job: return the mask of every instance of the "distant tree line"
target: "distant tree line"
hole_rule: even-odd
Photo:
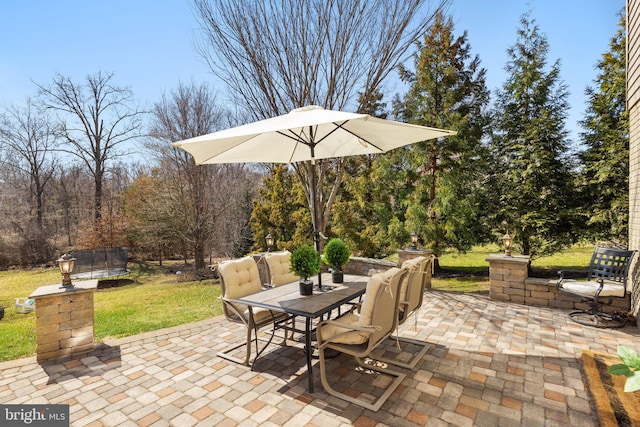
[[[203,31],[198,50],[225,87],[180,83],[148,109],[136,105],[132,91],[116,84],[113,73],[98,72],[79,82],[58,73],[49,84],[36,84],[37,94],[19,106],[6,106],[0,117],[0,267],[46,263],[73,248],[128,246],[134,256],[162,260],[171,257],[194,259],[196,268],[203,268],[216,257],[234,257],[266,249],[265,234],[276,236],[276,249],[289,249],[312,242],[309,177],[313,167],[321,180],[316,202],[320,208],[319,229],[328,237],[343,237],[356,255],[383,257],[408,244],[410,232],[417,231],[423,244],[439,253],[449,249],[467,251],[474,245],[497,241],[508,230],[521,252],[540,257],[583,239],[607,240],[626,245],[628,213],[628,119],[625,107],[625,21],[622,15],[618,30],[597,65],[598,75],[587,92],[589,99],[579,141],[570,141],[566,127],[568,89],[561,77],[560,60],[548,64],[548,40],[529,13],[522,16],[515,43],[508,48],[507,78],[492,101],[479,56],[473,55],[467,32],[457,36],[445,2],[383,0],[343,2],[292,0],[270,3],[229,0],[193,0]],[[170,145],[174,142],[313,104],[332,109],[350,109],[384,118],[458,131],[456,136],[415,144],[385,154],[284,165],[260,164],[196,165],[189,154]],[[397,71],[408,89],[385,103],[385,81]],[[233,99],[234,110],[221,97]]]

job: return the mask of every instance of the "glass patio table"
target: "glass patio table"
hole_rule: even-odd
[[[312,326],[314,320],[329,313],[333,310],[360,297],[365,293],[368,276],[344,275],[344,283],[340,284],[331,283],[330,274],[322,274],[322,289],[318,289],[316,277],[314,281],[313,294],[308,296],[300,295],[298,281],[271,288],[242,297],[230,299],[229,302],[267,309],[305,318],[305,329],[296,331],[304,334],[306,359],[308,374],[308,392],[314,393],[312,369],[312,355],[311,344],[313,331]]]

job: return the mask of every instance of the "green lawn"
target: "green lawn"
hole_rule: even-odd
[[[131,264],[132,273],[119,283],[126,283],[122,286],[97,290],[94,296],[96,341],[100,341],[107,337],[122,337],[205,319],[222,313],[220,299],[220,287],[211,280],[184,282],[177,281],[182,276],[166,273],[165,269],[151,263]],[[0,362],[35,354],[35,313],[23,314],[13,312],[15,297],[26,297],[40,286],[55,284],[60,282],[60,274],[58,268],[49,268],[26,271],[16,270],[0,272],[1,289],[0,306],[5,306],[5,318],[0,321]]]
[[[549,256],[534,259],[532,262],[532,268],[536,269],[553,270],[559,269],[580,270],[587,270],[594,249],[594,245],[582,244],[578,244],[560,253]],[[444,254],[439,257],[439,264],[444,269],[449,269],[472,272],[487,269],[488,265],[486,258],[491,254],[498,254],[503,253],[503,249],[497,245],[478,246],[466,253],[449,252]]]

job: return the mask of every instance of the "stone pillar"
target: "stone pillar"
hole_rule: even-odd
[[[416,258],[422,256],[427,257],[433,254],[433,251],[429,249],[418,249],[414,250],[409,248],[409,249],[398,250],[398,260],[397,267],[401,267],[404,262],[405,261]],[[427,283],[424,289],[432,289],[431,277],[434,270],[434,264],[438,261],[436,257],[426,273],[428,276]]]
[[[521,304],[525,303],[525,281],[528,276],[528,266],[530,262],[530,257],[525,255],[515,256],[509,256],[498,254],[491,254],[486,259],[489,263],[490,293],[490,298],[496,300],[516,302]]]
[[[59,284],[40,287],[28,297],[35,299],[36,333],[37,344],[36,355],[38,362],[65,357],[73,357],[92,350],[94,345],[94,292],[97,288],[98,279],[79,282],[74,282],[72,288],[66,288]]]
[[[426,257],[434,253],[429,249],[417,249],[415,250],[408,248],[404,249],[397,250],[398,256],[398,261],[397,266],[400,267],[404,261],[422,256]]]

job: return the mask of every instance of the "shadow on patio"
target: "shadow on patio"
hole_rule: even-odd
[[[283,347],[272,345],[257,363],[254,371],[216,357],[217,351],[244,337],[243,329],[219,316],[203,321],[105,343],[83,359],[59,365],[38,365],[33,357],[0,364],[0,403],[69,403],[72,426],[125,425],[323,425],[451,425],[462,426],[515,425],[568,425],[597,426],[598,421],[583,381],[580,357],[582,349],[615,354],[618,345],[640,348],[639,329],[630,326],[617,330],[600,330],[581,326],[568,320],[565,311],[493,301],[484,296],[428,290],[416,321],[410,320],[401,329],[401,334],[429,342],[432,346],[414,371],[403,370],[408,376],[379,412],[375,413],[327,395],[320,384],[317,360],[314,366],[316,393],[307,394],[305,358],[299,346]],[[330,361],[330,381],[349,393],[375,394],[379,385],[371,375],[354,380],[355,361],[341,354]],[[387,351],[394,352],[395,341],[388,340]]]

